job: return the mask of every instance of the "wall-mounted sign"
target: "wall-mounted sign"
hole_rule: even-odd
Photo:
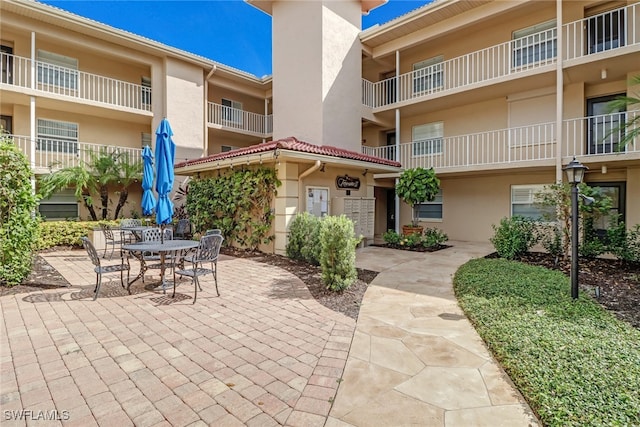
[[[336,185],[338,189],[357,190],[360,188],[360,179],[355,177],[351,177],[347,175],[342,176],[336,176]]]

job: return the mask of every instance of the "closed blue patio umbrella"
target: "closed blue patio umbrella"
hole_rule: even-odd
[[[156,146],[155,150],[156,170],[156,190],[158,194],[158,199],[156,207],[156,223],[162,226],[172,222],[172,218],[174,206],[169,197],[174,181],[174,163],[176,146],[172,139],[173,133],[167,119],[164,117],[156,131]]]
[[[152,191],[154,178],[153,161],[153,153],[148,145],[144,147],[142,152],[143,164],[143,177],[142,181],[143,195],[141,204],[143,215],[147,216],[152,214],[156,205],[156,201]]]

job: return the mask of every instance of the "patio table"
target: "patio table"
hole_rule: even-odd
[[[182,251],[198,247],[199,242],[190,240],[164,240],[163,242],[157,241],[141,242],[123,245],[122,249],[129,252],[140,261],[141,265],[139,274],[127,284],[127,290],[130,294],[130,287],[132,283],[142,278],[147,269],[143,256],[144,252],[155,252],[160,254],[161,287],[166,294],[165,277],[165,261],[167,253]]]

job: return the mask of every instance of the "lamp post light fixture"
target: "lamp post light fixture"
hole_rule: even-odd
[[[578,186],[583,180],[585,171],[589,169],[574,158],[563,170],[566,172],[569,183],[572,185],[571,196],[572,209],[571,232],[571,241],[572,245],[571,252],[571,295],[574,300],[578,298],[578,225]]]

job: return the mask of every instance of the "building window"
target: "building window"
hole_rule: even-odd
[[[10,46],[0,45],[0,58],[1,68],[0,79],[0,83],[13,84],[13,48]]]
[[[72,153],[74,154],[78,152],[78,124],[44,119],[37,119],[37,133],[36,150],[61,153]]]
[[[417,206],[417,215],[420,220],[443,220],[443,204],[442,189],[440,189],[434,201],[430,202],[426,202],[422,203]]]
[[[2,115],[0,115],[0,127],[1,133],[7,134],[11,134],[13,133],[12,128],[12,116]]]
[[[545,185],[511,185],[511,216],[519,216],[538,221],[549,221],[555,219],[555,211],[553,207],[544,207],[537,203],[536,198],[536,194],[545,191]]]
[[[591,155],[596,154],[603,154],[624,151],[625,147],[620,147],[619,144],[624,137],[624,124],[626,121],[626,113],[620,110],[612,112],[609,103],[613,100],[626,94],[622,93],[621,94],[589,99],[587,101],[587,109],[589,117],[588,121],[587,138],[587,154]]]
[[[596,53],[621,47],[625,45],[625,9],[619,9],[593,15],[592,11],[586,10],[586,16],[592,15],[587,21],[585,30],[588,38],[589,53]]]
[[[513,67],[515,68],[550,60],[556,57],[557,53],[557,39],[556,22],[553,20],[513,32],[513,40],[512,44],[513,56]]]
[[[443,152],[443,122],[436,122],[412,127],[412,154],[414,157],[427,155],[440,154]]]
[[[443,84],[443,56],[438,56],[413,64],[413,89],[415,95],[423,95],[426,93],[430,93],[442,88]]]
[[[54,220],[73,218],[74,219],[78,218],[78,204],[73,189],[66,189],[52,195],[50,198],[41,200],[39,203],[39,213],[44,218]]]
[[[145,110],[150,110],[151,106],[151,77],[141,77],[141,99],[142,105]]]
[[[241,147],[234,146],[222,145],[221,148],[221,152],[227,152],[241,148]]]
[[[37,67],[38,83],[44,86],[52,86],[75,91],[78,86],[78,79],[79,75],[78,68],[78,61],[77,59],[41,50],[37,50]]]
[[[239,102],[223,98],[221,101],[222,105],[222,117],[225,122],[230,123],[236,125],[241,125],[243,121],[243,104]]]
[[[143,148],[146,146],[152,147],[152,135],[149,133],[141,133],[141,147]]]

